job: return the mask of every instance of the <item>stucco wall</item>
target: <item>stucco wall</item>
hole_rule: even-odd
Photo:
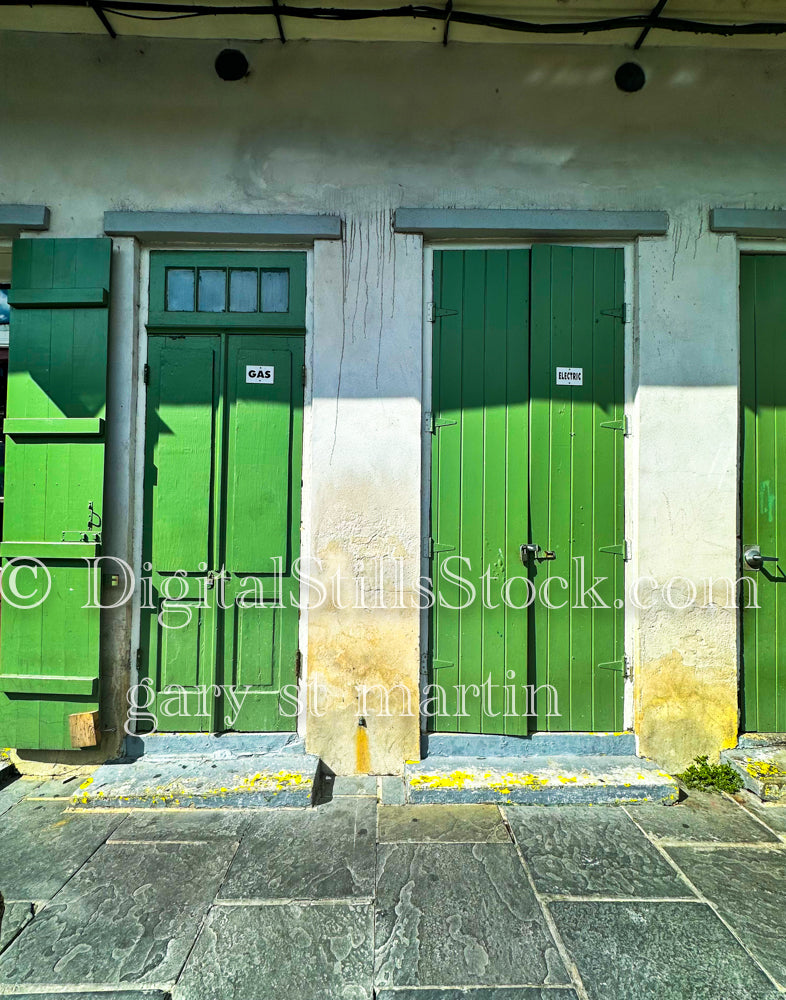
[[[0,36],[0,201],[46,203],[52,208],[52,235],[98,235],[107,208],[341,213],[347,223],[344,242],[315,250],[311,509],[311,554],[357,574],[361,561],[394,550],[416,576],[420,542],[421,251],[417,238],[391,235],[389,214],[396,206],[666,209],[672,218],[669,235],[640,241],[635,256],[631,443],[634,571],[664,582],[678,574],[693,580],[737,574],[737,252],[735,238],[707,232],[707,209],[718,204],[766,207],[784,204],[786,54],[646,47],[638,55],[649,81],[640,94],[623,95],[614,88],[613,74],[630,50],[600,47],[302,43],[244,43],[253,74],[240,84],[221,83],[211,67],[221,43],[5,34]],[[670,766],[734,741],[737,712],[737,629],[735,613],[713,606],[680,612],[660,605],[632,616],[636,722],[643,750]],[[313,723],[308,743],[337,769],[395,770],[417,751],[416,725],[375,722],[358,742],[352,685],[397,676],[414,688],[418,672],[418,612],[351,612],[329,607],[309,616],[308,673],[340,684],[331,716]]]

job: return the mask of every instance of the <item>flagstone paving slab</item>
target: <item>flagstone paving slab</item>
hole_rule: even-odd
[[[382,806],[379,810],[379,843],[398,842],[439,842],[454,843],[489,842],[510,843],[510,837],[497,807],[492,805],[420,805]]]
[[[248,826],[255,811],[223,810],[179,810],[168,809],[148,811],[134,811],[111,834],[110,841],[186,841],[239,840]]]
[[[577,1000],[577,994],[573,989],[563,988],[513,987],[509,989],[501,988],[464,990],[459,988],[452,989],[398,990],[383,990],[376,993],[376,1000]]]
[[[133,990],[89,992],[67,993],[58,990],[54,992],[13,994],[14,1000],[61,1000],[70,996],[75,1000],[170,1000],[171,993],[157,990],[149,990],[139,991]]]
[[[359,775],[357,776],[327,776],[323,779],[330,789],[333,796],[351,796],[366,795],[377,796],[377,777],[369,775]]]
[[[169,983],[177,977],[228,866],[236,845],[228,841],[202,844],[106,844],[97,853],[0,956],[0,983],[54,985],[101,984],[113,986]]]
[[[576,964],[590,1000],[765,1000],[783,1000],[782,995],[706,904],[697,903],[650,902],[558,901],[549,906],[563,940]]]
[[[38,799],[64,799],[68,805],[78,799],[82,792],[81,786],[90,778],[90,774],[83,773],[49,779],[36,784],[35,788],[26,797]]]
[[[372,996],[372,954],[373,922],[371,906],[347,903],[288,904],[267,906],[220,905],[211,910],[173,995],[174,1000],[277,1000],[290,997],[303,1000],[366,1000]]]
[[[582,896],[592,894],[611,896],[667,897],[692,896],[691,890],[622,809],[607,806],[519,807],[510,806],[505,812],[538,891],[546,894]],[[662,806],[664,812],[674,810]]]
[[[41,786],[42,781],[23,778],[17,778],[0,788],[0,816],[5,813],[28,795]]]
[[[2,850],[0,854],[0,890],[7,900],[38,901],[50,899],[101,845],[124,818],[125,813],[98,813],[86,815],[67,812],[63,802],[26,800],[19,803],[2,817]]]
[[[380,782],[380,800],[383,805],[403,805],[406,800],[406,785],[403,777],[397,776],[382,776]]]
[[[33,904],[20,901],[5,903],[5,910],[0,927],[0,953],[4,950],[24,927],[33,919],[34,911]]]
[[[656,838],[680,841],[711,842],[777,842],[778,838],[767,830],[736,803],[718,794],[691,792],[687,799],[667,809],[647,804],[630,807],[629,814],[647,833]]]
[[[545,919],[513,845],[485,844],[407,844],[381,845],[378,849],[377,908],[375,930],[377,986],[537,985],[570,983]]]
[[[750,792],[744,791],[737,797],[740,802],[744,803],[745,807],[761,820],[773,831],[779,834],[786,834],[786,805],[765,804]]]
[[[334,801],[297,814],[284,810],[260,810],[246,833],[219,896],[223,900],[284,899],[332,899],[370,897],[373,893],[375,866],[376,800],[362,797],[339,797]]]
[[[707,898],[713,902],[746,946],[777,981],[786,987],[786,850],[731,848],[710,849],[671,847],[667,851]]]

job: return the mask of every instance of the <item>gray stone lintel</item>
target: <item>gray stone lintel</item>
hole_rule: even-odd
[[[41,205],[0,204],[0,237],[17,237],[21,231],[48,230],[50,221],[50,212],[48,207]]]
[[[523,238],[550,236],[609,237],[630,237],[666,234],[669,222],[668,212],[655,210],[625,211],[542,209],[464,209],[400,208],[395,211],[394,227],[398,232],[419,233],[428,238],[491,238],[500,237]]]
[[[781,237],[786,236],[786,209],[765,209],[723,208],[710,209],[710,229],[716,232],[725,233],[735,233],[740,236],[759,237]]]
[[[316,239],[341,239],[341,219],[334,215],[258,214],[151,211],[109,211],[104,213],[104,232],[110,236],[133,236],[148,242],[184,242],[208,240],[212,242],[255,241],[262,243],[308,243]]]

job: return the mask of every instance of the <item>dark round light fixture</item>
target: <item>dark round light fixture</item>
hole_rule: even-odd
[[[638,63],[628,62],[621,65],[617,70],[615,74],[615,82],[618,89],[626,93],[633,93],[642,89],[646,81],[646,77],[643,69]]]
[[[217,56],[215,62],[215,70],[220,79],[227,81],[236,81],[242,79],[248,75],[249,69],[248,61],[244,54],[240,51],[235,49],[224,49]]]

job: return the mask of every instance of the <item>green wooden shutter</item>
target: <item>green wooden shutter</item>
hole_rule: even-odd
[[[98,239],[16,240],[12,258],[11,321],[6,438],[4,525],[0,554],[6,567],[10,558],[37,558],[52,580],[49,595],[36,607],[19,607],[10,601],[9,579],[5,579],[0,622],[0,743],[23,749],[70,749],[69,715],[98,709],[99,651],[99,609],[89,607],[89,557],[99,555],[103,517],[104,433],[111,239]],[[42,595],[30,573],[19,571],[20,590]]]

